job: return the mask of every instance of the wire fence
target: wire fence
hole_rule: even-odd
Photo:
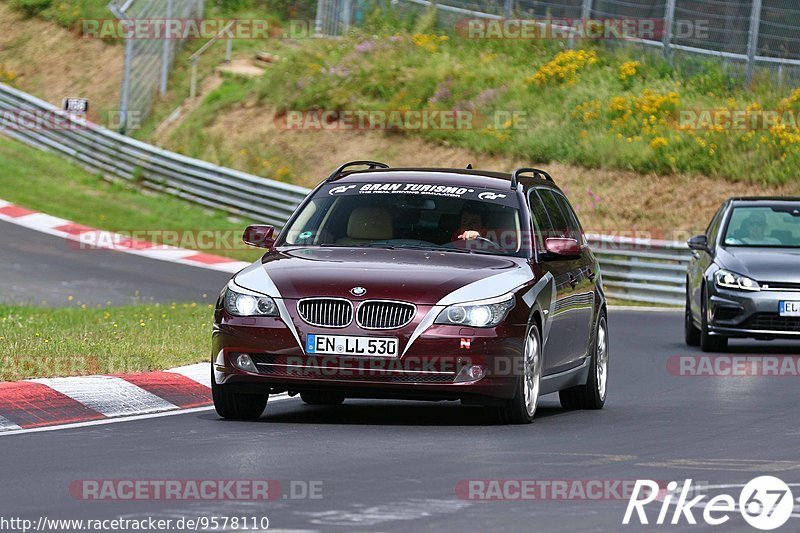
[[[120,98],[120,132],[126,134],[133,116],[140,122],[148,116],[157,92],[162,95],[166,92],[169,73],[177,55],[186,39],[172,39],[163,37],[139,38],[135,35],[126,37],[125,46],[124,69]],[[138,20],[202,19],[204,11],[204,0],[112,0],[108,7],[120,21],[131,22]]]
[[[765,67],[778,74],[781,81],[789,77],[796,78],[800,72],[800,5],[780,0],[450,0],[439,1],[418,0],[392,0],[391,5],[405,12],[435,7],[442,23],[451,27],[463,18],[511,19],[534,19],[563,22],[569,25],[577,21],[600,20],[653,21],[659,29],[657,37],[631,37],[622,41],[659,49],[672,62],[676,55],[709,56],[724,60],[726,65],[740,69],[747,84],[752,80],[756,67]],[[319,35],[335,36],[343,34],[363,20],[370,5],[362,0],[318,0],[317,27]]]

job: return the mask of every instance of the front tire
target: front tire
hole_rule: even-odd
[[[728,338],[720,336],[712,336],[710,333],[708,324],[710,311],[708,309],[707,294],[705,290],[703,290],[701,307],[702,319],[700,345],[703,352],[722,352],[726,350],[728,346]]]
[[[515,397],[496,408],[496,414],[501,423],[522,424],[528,424],[532,422],[537,408],[540,390],[542,362],[542,353],[541,338],[538,326],[534,324],[530,328],[526,337],[524,346],[522,375],[519,377]]]
[[[219,416],[227,419],[240,420],[257,420],[263,413],[268,401],[268,395],[254,395],[237,393],[226,391],[227,388],[217,384],[215,380],[213,366],[211,379],[212,391],[212,397],[215,409]]]
[[[563,408],[572,410],[581,409],[600,409],[604,406],[607,395],[609,360],[609,339],[606,312],[601,311],[597,324],[587,382],[583,385],[559,391],[559,399]]]

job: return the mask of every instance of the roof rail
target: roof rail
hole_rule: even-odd
[[[359,160],[357,161],[352,161],[344,164],[337,168],[326,180],[326,182],[334,181],[340,178],[349,167],[354,166],[367,166],[370,171],[378,168],[385,169],[390,169],[389,165],[379,162],[364,160]]]
[[[525,167],[514,170],[512,175],[511,186],[511,190],[516,190],[518,186],[519,177],[524,173],[532,173],[534,177],[555,183],[553,178],[545,171],[534,168]]]

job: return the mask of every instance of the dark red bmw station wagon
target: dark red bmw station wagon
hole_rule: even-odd
[[[609,353],[606,306],[598,264],[588,246],[576,214],[550,176],[542,170],[522,167],[511,174],[467,169],[403,169],[367,160],[344,164],[307,196],[276,238],[272,226],[250,226],[245,233],[245,242],[268,249],[262,259],[234,276],[221,294],[214,313],[212,386],[216,411],[225,418],[252,419],[261,417],[270,395],[287,392],[310,404],[338,405],[348,398],[403,398],[421,400],[459,400],[465,404],[487,406],[502,422],[531,423],[540,395],[558,392],[564,408],[602,408],[606,399]]]

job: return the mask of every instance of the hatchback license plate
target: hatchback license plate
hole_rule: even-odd
[[[309,334],[306,343],[306,351],[308,355],[317,354],[345,355],[391,357],[398,355],[398,340],[394,338],[384,338],[330,335]]]
[[[800,301],[780,301],[780,316],[791,317],[800,317]]]

